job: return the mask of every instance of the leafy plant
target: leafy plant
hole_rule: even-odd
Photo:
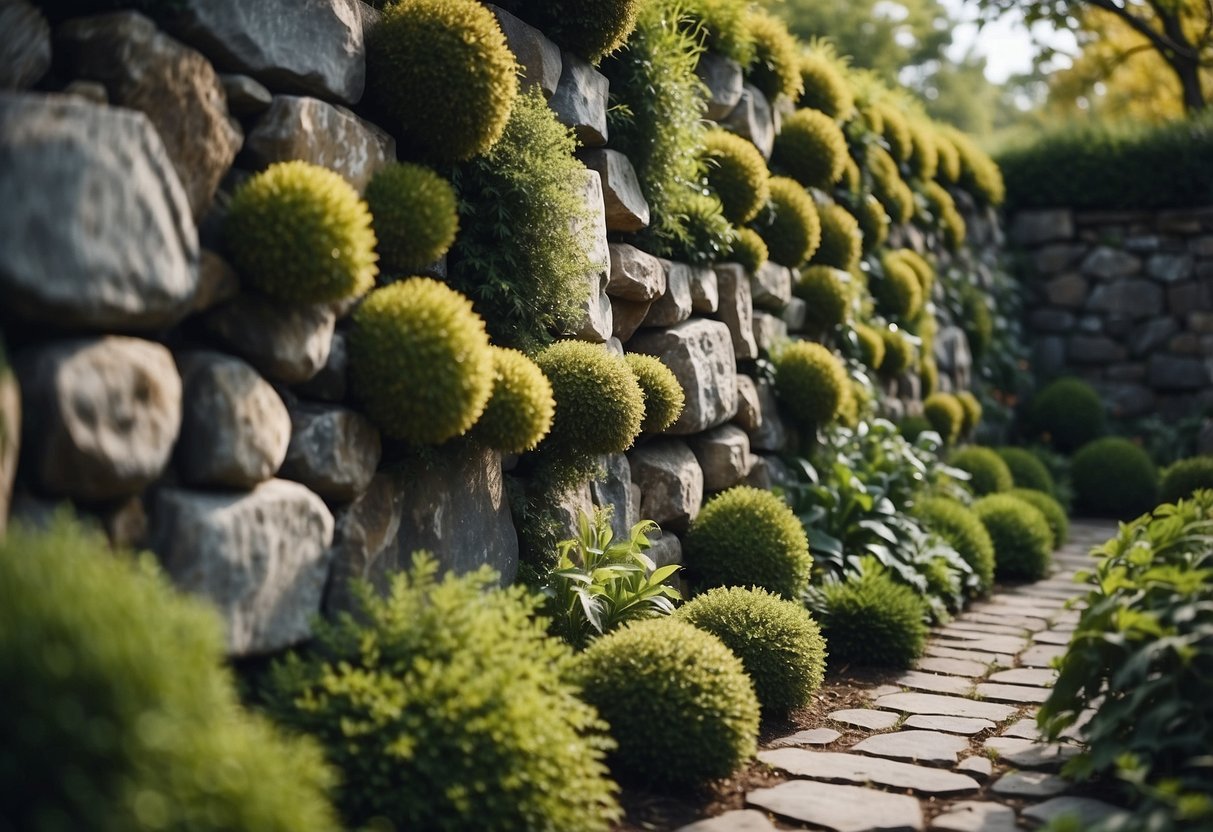
[[[545,611],[552,619],[552,631],[577,649],[583,648],[591,638],[605,634],[630,621],[669,615],[674,611],[674,602],[682,599],[678,590],[665,584],[681,567],[673,564],[658,568],[645,552],[651,545],[647,535],[660,531],[656,523],[644,521],[633,526],[626,539],[614,541],[609,509],[597,509],[592,517],[580,511],[578,521],[578,536],[559,543],[557,565],[548,576],[544,588],[546,598]]]

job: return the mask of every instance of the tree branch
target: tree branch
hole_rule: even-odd
[[[1191,50],[1189,46],[1174,43],[1166,33],[1157,31],[1150,26],[1148,22],[1129,11],[1127,7],[1118,5],[1112,0],[1088,0],[1092,5],[1110,13],[1119,18],[1137,32],[1150,41],[1165,59],[1165,52],[1185,53]]]

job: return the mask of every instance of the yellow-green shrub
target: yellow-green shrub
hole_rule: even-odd
[[[1014,486],[1020,489],[1034,489],[1052,496],[1056,489],[1054,480],[1048,469],[1036,454],[1023,448],[1013,447],[1002,447],[995,450],[1006,464],[1011,473]]]
[[[937,362],[924,348],[923,356],[920,362],[919,375],[922,386],[922,395],[928,397],[938,392],[939,382],[939,372]]]
[[[845,581],[832,582],[822,587],[812,605],[825,636],[831,661],[837,665],[854,664],[899,668],[908,667],[923,651],[928,633],[926,604],[916,592],[908,586],[896,582],[870,557],[865,562],[862,572],[849,574]]]
[[[1003,580],[1038,580],[1047,574],[1054,544],[1053,535],[1046,517],[1034,506],[1012,495],[1000,493],[982,497],[973,504],[972,509],[982,522],[993,541],[995,552],[995,576]]]
[[[964,411],[964,421],[962,427],[962,435],[971,436],[981,421],[983,410],[981,403],[972,392],[965,390],[955,394]]]
[[[846,120],[854,110],[855,103],[853,94],[849,85],[833,61],[818,51],[810,51],[802,55],[799,67],[802,81],[803,91],[797,103],[799,107],[811,108],[822,112],[834,119],[840,121]]]
[[[1067,542],[1069,526],[1068,517],[1064,508],[1050,495],[1038,490],[1026,488],[1012,488],[1008,494],[1024,501],[1035,507],[1045,516],[1053,536],[1055,547],[1062,546]]]
[[[871,175],[873,193],[884,207],[892,221],[896,223],[907,223],[914,214],[914,199],[913,192],[901,177],[895,161],[882,147],[868,147],[867,157],[868,167]]]
[[[980,582],[979,591],[984,592],[989,590],[993,582],[995,563],[994,543],[979,517],[965,505],[945,497],[925,497],[915,501],[913,515],[923,521],[928,528],[948,541],[975,572]]]
[[[1131,441],[1120,437],[1105,437],[1090,442],[1079,449],[1071,459],[1071,475],[1076,502],[1080,508],[1092,514],[1128,520],[1155,507],[1158,501],[1158,476],[1156,468],[1145,450]]]
[[[706,166],[706,177],[709,188],[719,197],[726,220],[739,225],[749,222],[757,215],[769,197],[768,183],[769,175],[764,159],[753,143],[739,136],[720,129],[713,129],[706,134],[703,155]]]
[[[880,126],[878,130],[888,145],[889,151],[898,162],[909,162],[913,153],[913,139],[909,122],[895,104],[885,101],[874,103],[873,108],[879,115]]]
[[[968,472],[971,476],[969,484],[973,493],[979,496],[1009,491],[1014,483],[1010,470],[997,452],[990,448],[975,446],[970,446],[954,452],[948,459],[948,463],[954,467]]]
[[[955,145],[944,131],[936,124],[934,138],[938,156],[938,168],[936,178],[942,182],[955,184],[959,179],[961,174],[960,155]]]
[[[895,377],[911,367],[915,359],[915,352],[912,344],[901,330],[892,325],[879,330],[885,348],[883,361],[880,366],[881,374],[887,377]]]
[[[921,288],[924,301],[930,298],[935,280],[935,270],[925,258],[912,249],[902,248],[890,252],[887,256],[899,260],[913,270]]]
[[[430,169],[415,164],[394,163],[377,172],[366,188],[365,197],[371,211],[380,256],[385,268],[402,271],[422,268],[443,256],[454,242],[459,228],[456,196],[449,182]]]
[[[941,185],[934,181],[924,183],[921,191],[937,221],[939,229],[945,244],[949,249],[955,251],[963,244],[966,234],[966,224],[949,192]]]
[[[535,361],[551,383],[556,404],[556,412],[550,432],[539,448],[563,454],[588,455],[617,453],[629,448],[640,431],[645,411],[644,394],[626,360],[609,352],[604,346],[578,341],[560,341],[549,346],[536,355]]]
[[[863,236],[857,220],[841,205],[834,203],[817,206],[821,227],[821,243],[809,262],[848,271],[856,266],[861,255]]]
[[[625,358],[643,394],[644,414],[641,430],[647,433],[658,433],[673,425],[681,415],[685,402],[685,394],[678,380],[670,369],[656,357],[630,352]]]
[[[956,149],[960,160],[960,176],[958,180],[960,186],[972,193],[984,202],[995,206],[1001,204],[1005,197],[1005,186],[1001,172],[997,164],[975,144],[971,138],[958,130],[948,127],[942,129],[946,137]]]
[[[1213,489],[1213,456],[1201,455],[1180,460],[1165,469],[1162,473],[1160,487],[1160,502],[1173,503],[1190,497],[1197,489]]]
[[[891,220],[881,201],[871,194],[862,196],[856,216],[863,236],[862,241],[862,250],[865,254],[870,253],[885,243],[888,237],[888,232]]]
[[[964,410],[957,397],[949,393],[932,393],[923,401],[923,414],[930,423],[932,427],[941,437],[945,444],[952,444],[960,437],[964,419]]]
[[[821,236],[820,220],[812,198],[799,183],[792,179],[776,176],[769,179],[770,199],[770,211],[755,221],[756,229],[767,245],[770,259],[779,264],[794,268],[798,267],[812,256],[820,244]]]
[[[798,45],[782,20],[763,9],[751,7],[748,17],[748,27],[755,46],[755,59],[747,70],[747,79],[773,103],[780,95],[795,100],[801,94],[802,86]]]
[[[933,127],[921,119],[912,119],[907,122],[911,141],[911,152],[908,162],[912,174],[924,182],[929,182],[935,178],[938,169],[939,159],[938,146],[935,140]]]
[[[855,325],[854,329],[857,341],[860,361],[871,370],[880,370],[885,356],[885,341],[880,331],[869,325],[860,323]]]
[[[754,273],[768,260],[769,255],[766,243],[758,233],[750,228],[738,228],[733,241],[730,259],[742,265],[748,273]]]
[[[777,395],[785,403],[792,418],[803,427],[809,428],[830,422],[837,415],[848,381],[846,371],[839,359],[821,344],[805,341],[795,341],[782,350],[776,358],[775,385]]]
[[[494,378],[491,395],[483,413],[472,430],[473,438],[490,448],[506,453],[520,453],[533,449],[548,432],[554,416],[555,406],[551,384],[536,364],[522,353],[511,349],[491,346]]]
[[[522,16],[538,25],[558,43],[589,61],[596,63],[623,45],[636,24],[642,0],[521,0]]]
[[[827,190],[842,177],[848,152],[845,137],[835,121],[822,112],[808,108],[798,110],[783,120],[782,128],[775,138],[772,162],[803,185]]]
[[[873,294],[877,302],[879,310],[884,314],[906,320],[914,318],[921,308],[924,300],[921,284],[916,272],[905,260],[890,251],[881,258],[881,263],[883,274],[872,286]]]
[[[806,302],[806,322],[811,330],[820,332],[830,330],[848,321],[852,296],[850,275],[846,272],[826,265],[810,265],[803,270],[793,289],[795,295]]]

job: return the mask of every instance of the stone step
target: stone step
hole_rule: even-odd
[[[1002,722],[1015,714],[1016,709],[1010,706],[996,703],[978,701],[964,698],[922,693],[902,693],[880,697],[875,703],[878,708],[885,708],[912,714],[920,714],[967,717]]]
[[[1027,667],[1047,668],[1052,667],[1054,659],[1063,657],[1066,652],[1066,647],[1059,645],[1039,645],[1030,648],[1022,653],[1019,657],[1020,664]]]
[[[821,781],[879,785],[891,788],[908,790],[927,796],[943,796],[968,793],[979,788],[977,781],[970,777],[952,772],[918,765],[856,754],[786,748],[759,752],[758,757],[760,761],[793,775]]]
[[[919,832],[925,828],[921,808],[917,799],[904,795],[895,795],[861,787],[795,780],[770,788],[755,790],[747,794],[747,803],[788,819],[837,832]],[[725,832],[724,827],[718,827],[719,832]]]
[[[994,673],[989,678],[987,682],[1004,684],[1027,685],[1041,687],[1049,687],[1057,680],[1057,671],[1050,668],[1015,668]]]
[[[1018,627],[1031,632],[1046,629],[1049,625],[1045,618],[1032,617],[1013,613],[1004,614],[970,611],[957,618],[956,621],[978,624],[986,623],[1001,624]]]
[[[961,695],[966,695],[973,690],[973,681],[962,677],[943,675],[911,670],[896,679],[895,684],[903,687],[938,693]]]
[[[843,709],[827,714],[830,720],[844,724],[869,730],[886,730],[896,725],[901,718],[898,714],[874,709]]]
[[[1000,759],[1021,768],[1056,770],[1060,768],[1062,764],[1080,753],[1080,749],[1072,745],[1048,744],[1027,739],[1003,736],[988,738],[983,746],[988,750],[995,752]]]
[[[969,741],[962,737],[929,730],[902,730],[895,732],[871,736],[851,747],[850,751],[890,759],[927,765],[953,766],[957,763],[959,754],[969,748]]]
[[[976,692],[978,696],[986,700],[1016,704],[1039,704],[1044,702],[1050,694],[1050,689],[1023,685],[991,683],[981,683],[976,686]]]
[[[1035,771],[1011,771],[995,781],[991,788],[994,793],[1009,797],[1049,797],[1060,794],[1069,788],[1069,783],[1056,775]]]
[[[923,651],[926,656],[936,658],[951,658],[969,661],[976,661],[987,665],[994,664],[1006,667],[1012,666],[1013,660],[1013,654],[994,653],[963,647],[954,647],[934,642],[929,642]]]
[[[1008,807],[993,802],[963,801],[950,806],[946,812],[934,818],[929,830],[941,832],[1019,832],[1015,811]]]
[[[985,719],[932,715],[916,714],[909,717],[903,724],[904,728],[920,729],[971,736],[996,727],[995,723]]]
[[[764,813],[751,809],[729,811],[713,818],[698,821],[692,824],[678,828],[677,832],[777,832],[777,829]]]
[[[1047,630],[1033,634],[1032,641],[1039,644],[1064,645],[1068,645],[1070,641],[1071,633],[1062,631],[1051,630]]]
[[[770,748],[827,745],[842,737],[841,732],[828,728],[813,728],[774,740],[769,744]]]
[[[1075,817],[1078,822],[1077,828],[1085,829],[1115,816],[1124,814],[1124,810],[1112,805],[1096,799],[1072,796],[1054,797],[1042,803],[1023,809],[1022,816],[1042,825],[1067,815]]]

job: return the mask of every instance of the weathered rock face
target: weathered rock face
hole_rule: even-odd
[[[49,25],[39,10],[25,0],[10,0],[0,6],[0,30],[6,34],[0,42],[0,90],[20,90],[30,87],[43,77],[50,68],[52,51]]]
[[[207,310],[238,295],[240,290],[240,282],[232,266],[219,255],[209,249],[203,248],[200,253],[199,270],[199,280],[191,311],[198,312]]]
[[[692,266],[690,272],[690,286],[692,302],[692,309],[694,314],[710,315],[717,312],[720,300],[718,284],[715,272],[710,267],[698,266]]]
[[[780,318],[767,312],[754,311],[752,324],[753,336],[760,354],[770,354],[775,347],[788,339],[788,325]]]
[[[964,390],[970,388],[972,369],[972,358],[965,332],[958,326],[948,326],[940,329],[935,339],[934,354],[940,374],[951,380],[953,390]]]
[[[328,569],[334,525],[333,517],[321,499],[300,484],[272,479],[248,493],[209,493],[176,488],[161,489],[156,495],[149,542],[177,587],[212,601],[225,622],[228,652],[236,656],[265,654],[301,641],[310,635],[310,622],[319,612]]]
[[[766,159],[770,158],[776,132],[774,118],[770,105],[764,95],[755,87],[745,83],[737,105],[723,122],[723,126],[754,143]]]
[[[1036,246],[1047,242],[1068,240],[1073,237],[1075,228],[1073,213],[1066,209],[1050,210],[1021,211],[1014,218],[1010,231],[1010,236],[1015,243],[1022,246]]]
[[[396,158],[395,140],[380,128],[361,119],[346,108],[330,104],[315,98],[279,95],[274,97],[270,106],[250,132],[245,146],[252,159],[262,166],[281,161],[301,160],[337,171],[360,191],[364,189],[374,174]]]
[[[692,315],[693,301],[691,293],[691,281],[692,267],[686,264],[662,260],[665,277],[666,288],[665,293],[653,301],[643,322],[644,327],[668,327],[688,319]]]
[[[651,301],[662,295],[666,290],[666,274],[661,260],[630,245],[619,243],[609,243],[610,271],[609,280],[606,291],[611,297],[633,301]]]
[[[603,204],[602,184],[596,172],[586,170],[583,179],[583,193],[589,217],[575,231],[585,243],[590,269],[586,277],[587,287],[578,316],[571,331],[578,339],[596,343],[605,343],[613,334],[612,305],[607,293],[611,264],[611,257],[607,240],[607,227]]]
[[[744,269],[739,264],[721,264],[715,267],[719,297],[719,303],[716,316],[728,327],[733,344],[735,358],[739,360],[758,358],[758,349],[753,332],[753,308],[750,281]]]
[[[729,330],[722,322],[693,319],[664,330],[645,331],[634,336],[629,344],[631,351],[645,353],[657,357],[670,368],[686,393],[686,404],[680,417],[666,432],[678,435],[697,433],[729,421],[737,411],[737,376]]]
[[[228,109],[231,114],[238,117],[245,117],[259,115],[269,108],[273,99],[272,93],[263,85],[249,76],[231,73],[219,74],[227,99]]]
[[[326,500],[344,503],[353,500],[366,490],[375,474],[381,454],[380,433],[364,415],[345,407],[305,403],[293,403],[289,410],[291,427],[289,443],[281,473],[283,478],[301,482]]]
[[[611,297],[610,300],[612,308],[613,335],[623,343],[627,343],[636,331],[644,322],[652,305],[653,301],[629,301]]]
[[[340,402],[346,398],[348,390],[348,368],[349,364],[348,337],[344,331],[339,330],[334,333],[327,359],[323,367],[311,378],[295,387],[301,395],[327,402]]]
[[[122,109],[100,107],[72,96],[0,94],[0,293],[4,298],[4,313],[32,322],[45,322],[60,327],[126,331],[154,329],[173,324],[189,313],[198,282],[199,241],[185,194],[157,133],[144,115]]]
[[[58,342],[23,353],[15,364],[24,398],[23,419],[29,474],[45,493],[91,502],[116,499],[137,494],[164,473],[182,422],[182,384],[170,352],[159,344],[132,338],[113,336],[103,338]]]
[[[695,456],[685,442],[672,439],[661,439],[632,450],[629,454],[633,479],[639,485],[641,492],[640,514],[642,518],[653,520],[663,527],[684,532],[698,514],[703,502],[704,481],[703,472]]]
[[[753,467],[754,459],[750,452],[750,441],[744,430],[733,425],[723,425],[691,438],[688,443],[702,470],[704,489],[708,492],[722,491],[743,481]]]
[[[603,475],[589,484],[591,498],[594,505],[600,508],[610,507],[612,511],[611,523],[612,531],[617,539],[626,537],[632,526],[639,522],[637,507],[632,504],[632,485],[631,466],[626,455],[621,453],[601,457]]]
[[[16,473],[21,443],[21,400],[20,389],[15,375],[9,367],[0,368],[0,538],[5,533]]]
[[[357,0],[265,0],[253,4],[239,0],[183,0],[167,23],[174,34],[212,57],[219,69],[250,75],[273,89],[320,97],[354,105],[362,96],[365,80],[365,53],[362,17]]]
[[[737,377],[738,401],[738,411],[733,421],[744,430],[748,432],[753,432],[761,426],[763,417],[757,385],[751,377],[739,373]]]
[[[246,489],[272,478],[282,465],[291,437],[291,418],[278,393],[250,366],[240,359],[215,352],[191,352],[178,356],[186,401],[177,453],[178,469],[184,481],[192,485]]]
[[[650,219],[650,210],[630,160],[624,154],[608,149],[592,149],[581,152],[580,157],[587,167],[597,172],[601,179],[606,213],[606,226],[609,231],[636,232],[648,226]]]
[[[750,279],[753,308],[779,313],[792,298],[792,272],[787,268],[768,260]]]
[[[490,4],[489,9],[494,13],[510,48],[517,58],[521,69],[519,80],[524,89],[536,85],[547,99],[551,99],[558,87],[562,72],[563,63],[560,49],[539,31],[508,12]]]
[[[548,103],[561,123],[573,129],[579,142],[586,147],[597,147],[607,143],[607,108],[609,84],[606,78],[583,59],[568,51],[561,53],[562,66],[558,86]]]
[[[57,30],[56,39],[76,75],[104,83],[111,103],[144,112],[155,126],[188,197],[195,218],[203,217],[223,176],[232,163],[244,137],[229,121],[224,87],[210,64],[202,55],[159,31],[149,19],[133,11],[72,20]]]
[[[381,593],[386,593],[391,575],[408,568],[410,553],[402,553],[395,544],[403,514],[403,493],[397,485],[397,476],[386,472],[375,475],[368,487],[357,500],[336,511],[332,552],[331,574],[324,604],[328,613],[351,612],[357,609],[351,581],[365,581]]]
[[[785,450],[788,437],[787,429],[778,411],[777,403],[772,386],[765,382],[759,382],[756,386],[760,417],[758,427],[749,431],[750,445],[754,451],[779,452]]]
[[[209,312],[204,319],[205,326],[227,346],[243,357],[270,379],[289,384],[304,382],[312,378],[326,365],[334,333],[336,316],[328,305],[295,306],[279,304],[253,295],[241,295],[233,300]]]
[[[735,61],[712,52],[705,52],[700,57],[697,67],[697,74],[707,89],[707,118],[714,121],[720,121],[730,114],[737,106],[741,99],[743,91],[743,72],[741,66]]]

